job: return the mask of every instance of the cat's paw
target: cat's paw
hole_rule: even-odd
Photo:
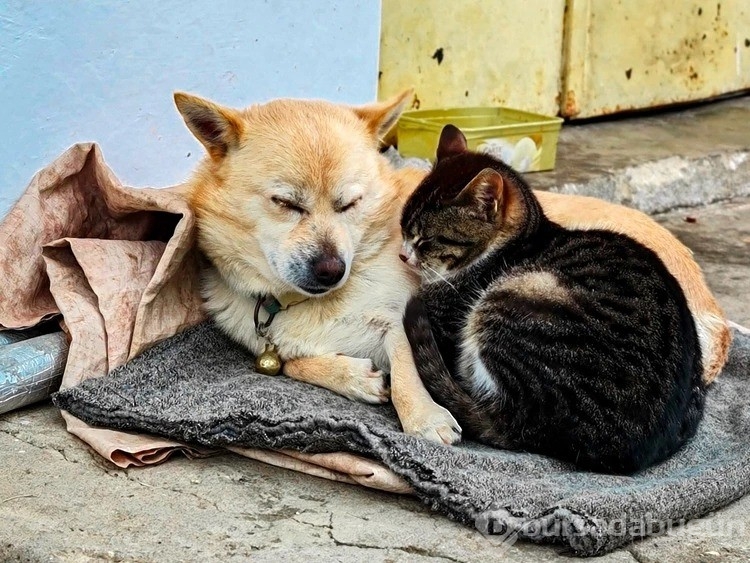
[[[454,444],[460,441],[462,429],[458,423],[448,410],[432,402],[432,403],[421,407],[418,412],[412,413],[408,420],[402,421],[404,432],[425,438],[434,442],[441,443],[448,445]]]
[[[341,394],[350,399],[373,404],[379,404],[388,402],[390,395],[390,389],[388,385],[386,374],[379,370],[377,370],[370,359],[365,359],[346,357],[348,365],[348,380],[346,385],[340,391]]]

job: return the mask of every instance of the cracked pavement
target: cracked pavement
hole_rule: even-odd
[[[142,562],[199,561],[345,561],[373,563],[383,561],[559,561],[565,557],[560,548],[522,543],[508,546],[431,511],[416,499],[328,481],[273,467],[232,454],[191,461],[179,456],[160,466],[123,470],[110,465],[65,431],[61,417],[47,402],[0,417],[0,561],[89,562],[93,561]],[[656,217],[694,251],[730,319],[750,326],[750,303],[746,297],[750,281],[750,200],[745,199],[675,212]],[[664,536],[641,541],[598,559],[597,563],[750,561],[750,497],[697,521],[701,526],[677,529]]]

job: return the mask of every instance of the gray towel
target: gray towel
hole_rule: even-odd
[[[346,451],[377,459],[410,482],[422,500],[438,511],[489,533],[502,534],[511,542],[518,538],[566,544],[578,555],[595,555],[610,551],[634,539],[661,532],[668,527],[705,514],[741,497],[750,490],[750,336],[736,332],[729,362],[708,395],[705,417],[695,438],[684,449],[665,463],[633,476],[610,476],[577,471],[568,465],[538,455],[497,450],[466,442],[456,447],[443,446],[403,434],[392,406],[372,406],[350,401],[328,391],[286,378],[254,374],[251,355],[222,335],[211,323],[205,323],[167,340],[103,378],[90,380],[55,395],[54,404],[93,425],[153,433],[208,446],[240,446],[320,452]]]

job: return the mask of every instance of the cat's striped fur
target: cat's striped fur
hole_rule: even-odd
[[[442,134],[437,164],[407,202],[401,219],[405,243],[403,259],[420,268],[426,282],[407,308],[404,322],[420,375],[435,400],[450,410],[463,427],[464,435],[494,446],[536,452],[572,462],[583,469],[629,474],[667,458],[693,436],[702,415],[705,394],[700,353],[695,327],[679,284],[653,252],[624,235],[603,231],[569,231],[547,220],[530,188],[511,168],[487,155],[467,152],[464,135],[449,125]]]

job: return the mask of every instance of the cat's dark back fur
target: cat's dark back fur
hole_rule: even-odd
[[[680,285],[652,251],[624,235],[603,231],[568,231],[548,220],[526,182],[510,168],[488,155],[467,152],[453,130],[441,142],[443,155],[403,209],[402,226],[405,239],[427,275],[439,278],[423,285],[418,296],[408,305],[404,322],[419,373],[434,399],[451,411],[463,427],[465,435],[491,445],[549,455],[598,472],[631,473],[667,458],[692,437],[702,416],[705,394],[699,345],[694,324]]]

